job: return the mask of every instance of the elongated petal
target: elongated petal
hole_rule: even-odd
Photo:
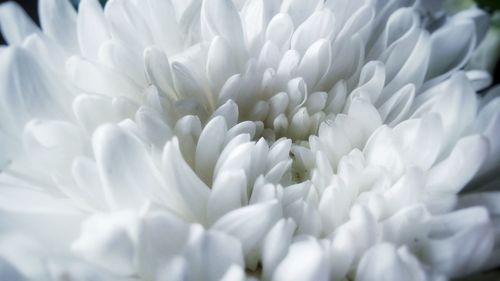
[[[178,197],[182,202],[189,216],[196,218],[203,223],[206,218],[206,204],[209,193],[209,189],[194,172],[188,165],[180,153],[178,140],[175,138],[166,144],[163,153],[162,160],[164,175],[168,180],[168,188],[176,193]]]
[[[111,125],[107,125],[98,129],[93,138],[93,146],[99,171],[104,184],[107,200],[113,209],[117,209],[131,207],[140,207],[146,202],[147,198],[154,198],[162,189],[162,184],[158,173],[147,153],[146,149],[135,136],[117,126]]]
[[[314,240],[309,238],[292,244],[287,255],[281,263],[277,267],[272,279],[274,281],[292,281],[296,280],[307,281],[326,281],[329,277],[329,269],[327,260],[319,244]]]
[[[77,16],[76,12],[69,1],[45,0],[41,0],[39,3],[39,10],[41,26],[45,34],[46,34],[52,38],[68,52],[75,54],[79,51],[78,45],[77,32],[76,33]]]
[[[11,45],[19,45],[31,34],[40,32],[39,28],[36,25],[21,7],[15,2],[8,2],[0,5],[0,24],[1,32],[6,41]]]
[[[77,28],[78,42],[83,56],[94,59],[98,58],[99,49],[102,43],[104,43],[109,37],[107,26],[105,20],[103,11],[99,3],[95,0],[84,0],[80,2],[79,6],[77,22]]]
[[[255,254],[260,248],[261,243],[265,236],[276,222],[281,218],[281,209],[279,204],[276,200],[249,206],[232,211],[220,218],[212,227],[212,229],[226,233],[236,238],[241,241],[244,254],[245,252],[247,266],[254,267],[257,265],[257,261],[258,255]]]

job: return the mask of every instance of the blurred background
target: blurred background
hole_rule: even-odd
[[[453,13],[469,7],[475,4],[489,13],[490,13],[492,21],[491,27],[488,35],[485,41],[482,45],[484,51],[482,55],[476,55],[476,61],[468,68],[482,68],[487,70],[492,73],[496,84],[500,84],[500,4],[500,0],[444,0],[446,8]],[[17,2],[25,9],[36,22],[38,23],[37,0],[10,0]],[[76,8],[80,0],[70,0]],[[99,0],[103,6],[107,0]],[[5,44],[3,39],[0,35],[0,43]],[[8,0],[0,0],[0,3],[7,2]],[[437,0],[427,0],[430,1],[439,1]],[[492,61],[491,57],[495,57]]]

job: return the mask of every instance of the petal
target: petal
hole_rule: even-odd
[[[267,27],[266,34],[265,32],[266,41],[271,41],[282,50],[287,47],[292,36],[294,30],[294,26],[292,20],[288,14],[280,13],[272,18]]]
[[[371,280],[376,281],[388,281],[409,280],[422,281],[427,280],[424,270],[416,258],[404,249],[396,250],[392,244],[380,244],[373,247],[366,252],[360,262],[356,274],[356,280],[365,281]]]
[[[15,2],[10,1],[0,5],[0,26],[2,35],[5,39],[10,45],[18,45],[23,43],[24,39],[28,37],[31,34],[40,32],[39,28],[36,25],[33,21],[19,5]]]
[[[362,124],[365,134],[366,139],[378,128],[383,124],[382,120],[379,113],[372,104],[361,99],[354,99],[350,106],[348,110],[348,116],[358,121]]]
[[[475,26],[471,20],[460,20],[451,22],[438,30],[431,35],[432,44],[429,68],[426,76],[426,80],[432,79],[436,81],[442,80],[441,76],[445,78],[450,74],[464,66],[469,60],[469,58],[474,50],[476,42]]]
[[[263,203],[252,205],[234,210],[221,217],[212,227],[212,229],[226,233],[236,238],[241,241],[244,253],[246,257],[246,266],[252,268],[257,266],[258,259],[258,255],[255,254],[260,248],[262,242],[265,236],[276,222],[281,218],[282,214],[281,208],[278,202],[274,200]]]
[[[140,131],[145,135],[152,145],[159,149],[163,148],[167,140],[169,140],[173,135],[172,129],[163,121],[163,116],[157,113],[157,112],[143,106],[136,114],[136,121]]]
[[[431,231],[429,235],[429,240],[424,241],[419,251],[421,254],[422,261],[430,265],[437,271],[452,277],[460,277],[475,271],[484,263],[489,256],[493,247],[494,239],[493,229],[486,210],[480,207],[475,207],[461,210],[456,212],[436,217],[431,224]]]
[[[175,12],[178,12],[172,1],[154,0],[148,0],[146,6],[149,7],[149,25],[154,41],[170,56],[180,52],[183,48],[184,39],[183,28],[177,22]]]
[[[190,267],[189,273],[190,278],[187,280],[196,280],[219,281],[229,269],[233,265],[240,267],[244,265],[241,245],[237,239],[219,232],[211,230],[204,232],[201,229],[194,231],[192,226],[190,241],[185,255]]]
[[[406,118],[411,109],[415,95],[415,87],[413,84],[409,84],[402,88],[391,96],[385,103],[380,106],[379,111],[382,119],[384,123],[393,126],[399,123]]]
[[[488,140],[481,136],[473,135],[462,139],[457,143],[448,157],[436,165],[428,172],[426,185],[427,190],[437,192],[452,192],[457,193],[472,179],[480,168],[489,152]]]
[[[238,72],[234,57],[233,52],[230,47],[228,42],[220,36],[217,36],[212,39],[209,49],[208,53],[206,70],[208,78],[211,84],[214,91],[218,92],[222,87],[228,78],[234,74]]]
[[[115,125],[104,125],[98,129],[92,138],[92,142],[98,168],[104,185],[106,198],[112,208],[117,209],[131,207],[140,207],[146,202],[147,198],[157,198],[158,194],[162,189],[162,185],[161,178],[146,149],[138,139],[130,133]]]
[[[271,280],[272,275],[275,269],[286,255],[287,255],[289,247],[292,242],[292,237],[296,228],[296,225],[293,220],[289,218],[290,219],[281,219],[269,232],[266,236],[264,242],[262,246],[262,256],[263,276],[264,280]]]
[[[69,53],[72,54],[78,54],[79,52],[77,34],[77,14],[69,1],[65,0],[61,1],[53,0],[41,0],[39,3],[39,12],[41,25],[44,33],[53,39]]]
[[[105,42],[100,46],[98,56],[98,61],[110,68],[114,72],[122,74],[132,82],[143,87],[146,85],[146,77],[144,70],[143,62],[140,57],[135,55],[133,51],[122,43],[113,39]]]
[[[325,281],[329,280],[329,265],[320,245],[314,238],[306,238],[292,244],[289,249],[288,253],[282,262],[278,266],[274,272],[272,280],[275,281]]]
[[[110,214],[96,214],[87,219],[83,224],[80,235],[73,243],[71,248],[74,253],[90,262],[103,266],[112,272],[124,275],[129,275],[134,273],[136,269],[134,264],[135,252],[135,246],[131,231],[138,223],[137,218],[133,213],[125,212],[118,212]]]
[[[289,14],[293,20],[296,26],[300,25],[302,22],[308,18],[310,14],[311,14],[321,6],[321,1],[317,0],[308,1],[292,0],[287,0],[282,2],[281,8],[281,12]]]
[[[500,96],[490,101],[483,107],[479,113],[475,122],[476,131],[487,138],[489,142],[490,146],[490,152],[485,163],[484,163],[482,168],[482,173],[492,171],[500,165],[500,141],[498,137],[500,130],[500,111],[497,109],[500,108]]]
[[[180,201],[184,206],[184,212],[187,212],[187,215],[199,222],[205,222],[206,218],[206,205],[210,190],[201,180],[189,166],[181,155],[177,138],[175,138],[167,143],[164,149],[162,159],[164,177],[169,180],[167,183],[170,190],[175,191]]]
[[[418,38],[414,44],[414,47],[406,58],[402,53],[399,58],[397,50],[406,49],[406,46],[402,44],[395,44],[393,53],[394,57],[393,61],[389,61],[386,68],[390,70],[396,68],[394,76],[390,76],[384,90],[383,98],[385,99],[388,95],[397,91],[409,83],[413,84],[415,87],[420,88],[424,81],[425,75],[425,70],[429,62],[431,45],[431,41],[428,34],[425,32],[421,32],[417,38]],[[395,65],[398,60],[401,65]]]
[[[248,203],[247,186],[247,178],[245,173],[242,169],[237,171],[229,171],[218,174],[213,185],[207,205],[207,215],[209,223],[213,223],[222,216],[231,211],[239,208]]]
[[[35,118],[59,119],[65,115],[66,109],[64,109],[68,104],[68,100],[71,96],[64,87],[50,76],[50,72],[43,70],[41,66],[31,54],[25,50],[17,47],[5,48],[0,54],[0,75],[2,83],[0,90],[0,102],[2,121],[2,127],[8,131],[13,133],[20,130],[28,120]]]
[[[149,82],[157,87],[160,92],[164,95],[171,98],[175,98],[177,95],[174,90],[174,85],[169,61],[165,54],[159,49],[155,47],[149,47],[144,52],[144,56],[146,75]]]
[[[404,121],[397,125],[393,130],[402,154],[408,167],[414,165],[425,171],[431,168],[438,157],[442,149],[443,137],[443,127],[439,116],[435,114],[429,114],[420,119],[412,119]]]
[[[306,51],[312,44],[320,39],[329,39],[333,32],[333,28],[335,19],[332,13],[329,9],[323,9],[315,12],[297,28],[292,37],[291,42],[291,48],[298,51],[301,54],[305,54]]]
[[[469,130],[476,117],[478,105],[477,96],[465,74],[461,72],[457,72],[450,78],[429,89],[415,98],[414,105],[415,111],[410,118],[419,118],[431,112],[439,114],[443,125],[445,141],[450,144],[454,143],[457,139]],[[452,147],[444,147],[444,151],[449,151]]]
[[[183,252],[186,243],[188,239],[189,227],[187,223],[176,217],[166,212],[160,211],[152,211],[142,214],[140,224],[137,231],[137,258],[136,258],[138,270],[142,277],[152,280],[156,277],[156,274],[163,261],[168,259]],[[168,239],[164,238],[168,233]]]
[[[7,280],[12,281],[27,281],[27,279],[11,264],[6,260],[4,258],[0,257],[0,276],[1,276]]]
[[[232,265],[227,271],[224,275],[220,281],[245,281],[245,273],[242,267],[236,265]]]
[[[108,96],[125,95],[132,99],[137,97],[141,91],[141,88],[135,82],[131,81],[128,77],[105,66],[77,57],[71,57],[67,62],[66,66],[68,74],[77,87],[90,93],[107,95]]]
[[[110,38],[102,7],[100,5],[97,0],[84,0],[80,2],[78,9],[77,28],[78,41],[82,55],[89,58],[97,60],[100,46]]]
[[[218,35],[225,39],[233,48],[233,50],[237,50],[238,52],[236,57],[242,60],[246,53],[246,49],[244,45],[243,31],[241,19],[239,14],[231,0],[206,0],[208,1],[203,1],[201,9],[201,23],[203,36],[207,41]]]
[[[196,147],[195,170],[203,181],[208,184],[212,183],[215,165],[223,148],[225,142],[227,130],[227,126],[224,117],[218,116],[209,121],[201,133]]]
[[[297,70],[297,75],[303,77],[304,81],[308,86],[310,90],[314,89],[316,84],[325,74],[328,70],[331,58],[330,41],[324,39],[320,39],[312,44],[306,51],[301,61]]]
[[[239,111],[238,106],[234,101],[230,100],[229,100],[218,108],[217,109],[212,115],[210,119],[214,119],[218,116],[220,116],[224,118],[228,128],[234,129],[234,126],[237,126],[237,123],[240,124],[244,122],[238,123],[238,121]],[[237,135],[239,134],[235,134],[235,136]]]
[[[280,1],[273,0],[269,1],[263,0],[259,0],[255,1],[247,1],[241,12],[244,25],[246,38],[249,46],[249,49],[255,51],[262,47],[264,37],[264,33],[272,16],[277,12]]]
[[[471,9],[466,9],[454,15],[451,19],[451,21],[458,21],[468,19],[473,21],[475,25],[476,29],[475,31],[476,35],[476,40],[477,44],[481,43],[483,39],[486,35],[490,25],[490,18],[488,14],[484,11],[480,9],[476,8],[469,8]]]
[[[113,0],[106,3],[104,11],[112,37],[124,42],[129,48],[138,52],[142,52],[146,46],[151,46],[153,44],[150,31],[141,13],[143,10],[144,5],[136,5],[133,1]]]

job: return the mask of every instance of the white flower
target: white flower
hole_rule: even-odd
[[[448,16],[440,2],[401,0],[189,0],[110,0],[102,10],[97,0],[82,0],[76,13],[68,1],[39,0],[41,29],[13,2],[0,5],[0,26],[9,46],[0,50],[0,280],[270,280],[274,281],[351,280],[445,280],[500,266],[498,223],[500,199],[495,171],[500,165],[500,92],[497,86],[483,96],[476,93],[489,87],[492,79],[486,70],[464,70],[487,31],[488,18],[482,10],[472,9]]]

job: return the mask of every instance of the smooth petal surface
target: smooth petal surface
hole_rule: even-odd
[[[36,25],[28,16],[24,10],[15,2],[8,2],[0,5],[0,26],[2,34],[7,42],[11,45],[18,45],[22,44],[24,40],[31,34],[40,32],[39,28]]]

